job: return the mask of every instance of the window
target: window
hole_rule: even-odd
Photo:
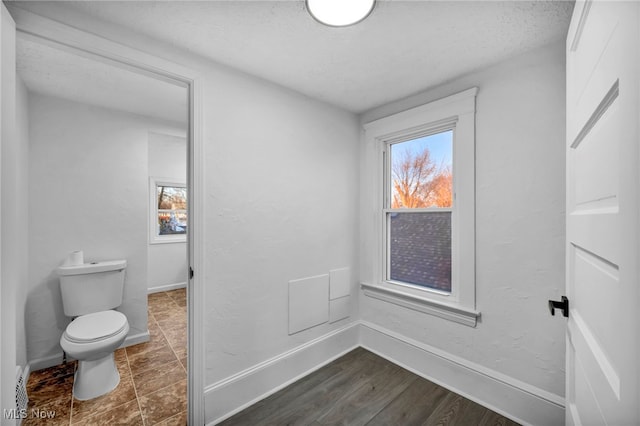
[[[186,241],[186,237],[188,224],[187,219],[187,189],[185,183],[179,183],[164,179],[150,178],[150,243],[161,243],[182,242]]]
[[[386,240],[385,248],[386,264],[386,280],[394,283],[414,285],[451,294],[451,272],[452,260],[451,219],[453,203],[453,166],[452,162],[453,128],[437,133],[398,142],[387,142],[385,149],[385,191],[384,220]]]
[[[365,295],[429,313],[474,327],[479,314],[475,309],[475,100],[476,88],[366,124],[367,167],[375,183],[369,197],[375,216],[368,239],[379,248],[368,251],[373,268],[369,282],[361,283]]]

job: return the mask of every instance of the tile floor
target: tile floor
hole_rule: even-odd
[[[121,378],[118,388],[108,394],[88,401],[80,401],[72,397],[73,376],[76,365],[75,361],[31,373],[27,385],[29,399],[28,418],[23,421],[23,425],[43,424],[58,425],[185,425],[187,420],[186,407],[187,403],[186,394],[187,337],[186,294],[185,288],[148,295],[150,341],[116,350],[115,357]]]

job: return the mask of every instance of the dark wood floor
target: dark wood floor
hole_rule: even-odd
[[[324,367],[250,407],[221,423],[226,426],[237,425],[376,425],[462,425],[479,426],[502,425],[509,426],[518,424],[416,375],[362,348],[358,348]]]

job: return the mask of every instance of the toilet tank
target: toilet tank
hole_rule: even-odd
[[[123,295],[125,271],[127,264],[126,260],[117,260],[113,261],[94,262],[73,266],[61,266],[56,269],[60,279],[60,285],[64,312],[66,316],[73,317],[90,313],[113,309],[121,305],[123,299]]]

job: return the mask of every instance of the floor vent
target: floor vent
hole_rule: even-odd
[[[28,403],[28,397],[26,387],[25,379],[23,375],[23,372],[20,366],[16,366],[16,407],[18,415],[18,426],[21,422],[22,418],[26,416]]]

